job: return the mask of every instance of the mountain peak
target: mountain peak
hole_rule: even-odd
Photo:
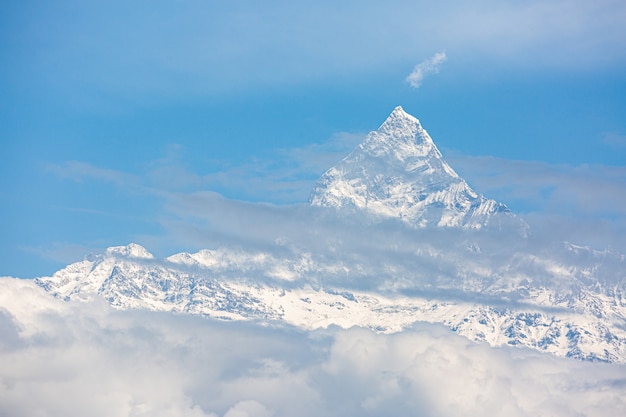
[[[369,155],[383,159],[388,164],[393,166],[399,170],[408,172],[425,167],[440,170],[454,177],[459,177],[443,160],[441,154],[428,134],[421,125],[418,119],[405,112],[399,105],[393,111],[377,130],[370,133],[358,147]],[[432,166],[432,162],[437,166]]]
[[[357,208],[380,215],[399,218],[410,225],[421,227],[433,225],[451,227],[480,228],[488,224],[493,215],[502,212],[510,212],[506,206],[477,194],[469,186],[446,162],[430,136],[417,119],[397,106],[377,130],[369,133],[362,143],[337,165],[324,173],[315,186],[309,200],[311,205],[341,208]]]
[[[131,258],[152,259],[155,257],[142,246],[134,243],[131,243],[126,246],[120,246],[110,247],[106,249],[105,254],[111,256],[121,256]]]
[[[396,106],[392,112],[389,117],[399,117],[417,120],[416,118],[405,111],[402,106]]]

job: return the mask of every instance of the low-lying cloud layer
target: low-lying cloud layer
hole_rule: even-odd
[[[420,325],[400,334],[382,335],[360,328],[304,332],[290,328],[273,328],[250,323],[218,322],[198,317],[134,311],[114,311],[104,303],[67,303],[54,299],[28,281],[5,279],[0,280],[0,398],[0,415],[21,416],[194,416],[377,416],[402,415],[447,416],[584,416],[623,415],[626,411],[626,370],[623,366],[580,362],[513,348],[494,349],[472,343],[441,326]]]
[[[482,193],[505,203],[516,213],[526,219],[531,226],[534,233],[543,235],[544,240],[565,240],[602,249],[610,247],[622,253],[626,252],[626,168],[621,166],[595,165],[584,164],[580,165],[553,164],[537,161],[510,160],[488,156],[468,156],[454,155],[448,160],[469,183]]]
[[[214,246],[222,234],[239,235],[242,241],[271,240],[282,234],[297,234],[309,224],[311,213],[298,206],[287,206],[283,204],[304,203],[317,178],[352,149],[363,137],[359,134],[342,134],[322,143],[306,147],[275,150],[274,155],[262,164],[247,163],[209,174],[199,174],[188,171],[177,158],[163,158],[150,165],[148,171],[140,175],[98,167],[88,163],[71,161],[61,165],[50,165],[49,170],[61,179],[70,179],[78,183],[108,184],[124,195],[128,209],[118,213],[106,214],[127,217],[139,207],[151,207],[150,220],[160,226],[161,235],[146,233],[133,239],[159,255],[167,256],[178,250],[195,250]],[[531,232],[543,242],[567,241],[601,250],[610,247],[619,252],[626,253],[626,203],[625,168],[602,165],[586,165],[574,166],[453,154],[448,160],[476,191],[507,205],[531,225]],[[223,191],[245,196],[251,201],[270,201],[283,206],[241,202],[221,197]],[[78,259],[84,254],[71,249],[70,256],[59,256],[63,248],[59,246],[54,253],[47,251],[47,256],[55,256],[65,261]],[[328,234],[344,224],[328,227]],[[115,241],[111,245],[130,243]],[[150,206],[144,203],[150,198]],[[81,208],[65,208],[69,211]]]

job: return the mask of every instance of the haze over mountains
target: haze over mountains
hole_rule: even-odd
[[[140,309],[197,314],[226,320],[253,320],[276,325],[284,323],[308,329],[361,326],[383,333],[401,332],[419,322],[440,323],[471,340],[497,346],[507,345],[520,346],[559,356],[626,364],[626,308],[625,257],[607,250],[599,251],[566,242],[540,242],[533,239],[532,231],[503,204],[478,194],[449,166],[420,122],[397,107],[377,131],[370,133],[354,151],[320,178],[311,194],[309,207],[297,207],[279,212],[286,226],[268,230],[261,215],[245,220],[250,227],[265,231],[265,236],[190,253],[181,253],[157,260],[144,248],[135,244],[110,248],[103,254],[91,256],[35,283],[60,299],[91,301],[102,297],[118,310]]]

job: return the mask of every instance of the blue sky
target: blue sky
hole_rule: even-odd
[[[136,241],[161,256],[199,248],[175,229],[186,222],[186,214],[172,206],[173,198],[192,198],[195,192],[212,191],[234,200],[280,205],[305,203],[314,180],[353,148],[367,132],[376,129],[397,104],[420,119],[452,166],[479,192],[504,202],[532,224],[550,225],[582,243],[623,248],[626,220],[626,5],[623,1],[479,1],[443,2],[397,1],[290,2],[284,1],[86,2],[61,0],[53,2],[25,1],[0,5],[0,138],[3,147],[0,156],[0,274],[27,277],[46,275],[92,251]],[[446,55],[415,89],[407,79],[416,66],[439,55]]]

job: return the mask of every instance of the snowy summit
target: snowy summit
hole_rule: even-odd
[[[408,114],[398,105],[377,131],[370,132],[363,142],[338,164],[324,173],[315,186],[309,200],[315,206],[361,209],[375,214],[399,218],[412,226],[421,227],[434,225],[445,227],[459,227],[477,229],[488,225],[496,215],[502,214],[509,218],[514,217],[505,205],[478,194],[447,164],[431,138],[418,119]]]

